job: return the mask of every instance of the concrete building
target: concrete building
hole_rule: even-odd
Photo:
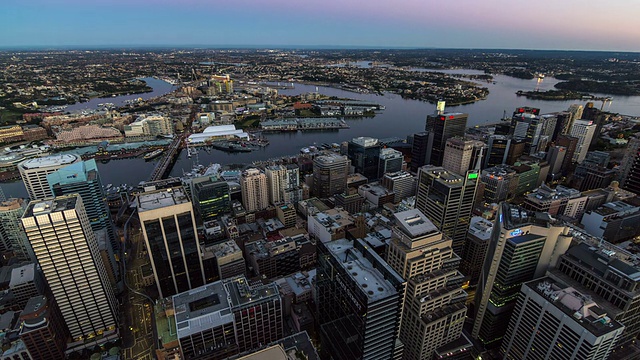
[[[487,349],[499,347],[504,336],[517,298],[518,291],[522,283],[544,275],[548,269],[552,268],[571,243],[572,237],[567,226],[552,221],[548,214],[527,211],[517,206],[502,202],[498,211],[497,220],[493,227],[486,256],[481,273],[475,297],[475,311],[471,336],[479,341],[482,346]]]
[[[477,285],[488,248],[489,242],[493,227],[493,223],[485,218],[474,216],[471,220],[464,247],[460,270],[465,276],[469,277],[469,285],[472,287]]]
[[[382,148],[380,151],[378,167],[378,173],[377,178],[380,179],[388,173],[395,173],[401,171],[403,167],[404,156],[401,152],[391,148]]]
[[[589,293],[598,304],[607,310],[610,317],[625,325],[624,332],[617,341],[617,345],[625,345],[635,340],[640,333],[640,275],[640,265],[633,255],[627,253],[607,242],[597,238],[587,239],[581,234],[577,234],[584,241],[568,249],[565,254],[561,256],[556,269],[550,270],[550,275],[583,293]]]
[[[328,210],[311,214],[310,212],[307,218],[308,234],[323,242],[345,238],[347,229],[354,226],[354,220],[348,212],[342,209],[328,209]]]
[[[277,205],[285,203],[293,203],[301,200],[302,198],[301,190],[299,180],[299,170],[297,166],[292,164],[286,166],[282,165],[273,165],[269,166],[264,170],[267,177],[269,200],[272,205]]]
[[[228,280],[214,282],[173,296],[174,319],[182,358],[186,360],[205,359],[225,359],[230,356],[256,348],[279,339],[283,336],[283,325],[282,302],[275,285],[250,285],[245,277],[236,277]]]
[[[65,349],[69,335],[68,331],[57,306],[53,300],[44,296],[39,295],[29,299],[20,315],[20,330],[19,335],[28,350],[32,360],[39,360],[62,359],[66,358]]]
[[[13,198],[8,200],[0,202],[0,252],[11,251],[18,260],[28,260],[35,261],[33,254],[21,225],[21,218],[27,208],[27,203],[22,199]]]
[[[526,209],[538,212],[545,212],[555,217],[560,215],[578,220],[582,217],[587,201],[587,197],[577,190],[559,185],[554,189],[544,184],[532,192],[526,195],[523,206]]]
[[[463,176],[469,170],[475,169],[479,165],[482,169],[482,161],[487,152],[486,146],[483,142],[474,140],[464,140],[461,138],[451,138],[446,140],[442,167],[449,171]]]
[[[106,269],[98,250],[97,241],[89,222],[81,197],[75,194],[30,203],[22,219],[23,226],[54,299],[70,332],[74,345],[89,341],[103,343],[117,337],[119,313],[113,287],[109,282]]]
[[[169,296],[198,287],[204,284],[204,273],[193,208],[182,187],[176,187],[155,190],[153,187],[137,195],[135,203],[140,221],[145,242],[153,270],[160,298]]]
[[[431,221],[418,210],[410,210],[394,214],[395,224],[386,257],[388,265],[407,281],[400,334],[400,339],[404,345],[404,360],[432,359],[436,350],[440,347],[457,340],[461,337],[463,324],[467,309],[464,303],[467,295],[462,288],[463,276],[456,270],[461,259],[453,252],[451,239],[443,235]]]
[[[369,184],[361,185],[358,189],[358,194],[365,198],[368,203],[371,204],[371,207],[376,208],[382,207],[385,203],[394,203],[395,198],[395,194],[391,191],[385,187],[377,183]]]
[[[395,194],[394,203],[397,203],[404,199],[415,195],[416,187],[416,177],[405,171],[397,171],[399,172],[385,174],[381,181],[382,185],[384,186]]]
[[[248,213],[264,210],[269,206],[269,193],[267,183],[267,176],[259,170],[255,168],[251,168],[243,171],[240,181],[242,196],[242,202],[245,209]]]
[[[640,133],[637,133],[630,138],[621,163],[620,166],[620,182],[622,187],[637,194],[640,194]]]
[[[333,195],[341,193],[345,191],[347,186],[347,177],[349,173],[350,161],[346,156],[338,155],[334,153],[325,153],[315,157],[313,163],[313,184],[312,189],[314,195],[320,198],[327,198]]]
[[[361,174],[370,180],[374,180],[378,178],[378,166],[381,146],[378,142],[378,139],[367,137],[358,137],[351,140],[348,145],[348,156],[351,161],[352,166],[354,166],[356,172]]]
[[[353,240],[341,239],[318,243],[318,252],[319,264],[315,283],[316,293],[317,318],[322,346],[321,357],[339,360],[366,359],[393,359],[397,352],[397,339],[400,322],[405,281],[370,248],[360,239]]]
[[[593,236],[601,238],[613,243],[617,243],[634,237],[640,235],[640,226],[637,225],[640,221],[640,207],[634,206],[620,201],[606,203],[597,209],[584,214],[581,223],[585,230],[587,232]]]
[[[276,212],[278,220],[283,224],[285,228],[295,227],[297,222],[297,213],[295,207],[290,203],[284,204],[276,207]]]
[[[463,176],[452,173],[441,167],[428,165],[419,168],[416,201],[416,207],[447,236],[453,240],[452,247],[455,253],[460,255],[465,242],[466,234],[469,224],[479,182],[479,176],[478,171],[469,171]]]
[[[242,251],[233,239],[219,243],[204,248],[203,265],[205,268],[206,282],[209,283],[218,280],[222,280],[236,276],[245,275],[246,270],[246,266]],[[209,271],[215,268],[215,272]]]
[[[269,241],[259,240],[255,242],[245,244],[245,251],[248,264],[256,276],[262,276],[267,279],[271,279],[288,275],[302,270],[303,262],[307,263],[306,259],[315,255],[315,247],[305,236],[298,236],[296,237],[287,237],[273,241]]]
[[[481,181],[484,185],[484,199],[490,203],[499,203],[499,202],[511,199],[515,196],[518,183],[519,183],[519,176],[516,171],[512,169],[510,165],[498,165],[493,167],[483,170],[481,174]]]
[[[597,125],[593,121],[583,120],[575,120],[572,127],[571,126],[570,135],[578,139],[576,146],[575,152],[572,159],[573,162],[581,163],[585,158],[590,146],[591,142],[596,130]]]
[[[48,175],[61,168],[81,161],[80,155],[66,154],[64,155],[54,155],[26,160],[18,164],[18,168],[19,172],[28,194],[32,200],[36,200],[51,197],[53,196],[53,192],[47,179]]]
[[[365,198],[359,194],[357,189],[352,188],[348,188],[346,192],[344,193],[334,195],[335,207],[339,207],[351,214],[354,214],[362,212],[365,201]]]
[[[506,360],[547,359],[571,360],[575,359],[596,360],[608,358],[624,328],[622,324],[610,318],[606,310],[594,301],[590,295],[582,293],[563,283],[548,277],[544,277],[522,285],[515,310],[501,349]]]
[[[436,166],[442,166],[444,158],[444,152],[447,139],[455,137],[464,138],[465,131],[467,124],[468,114],[462,113],[441,113],[441,114],[427,115],[425,131],[433,132],[433,145],[431,151],[431,155],[429,164]]]
[[[11,279],[9,285],[9,287],[15,298],[15,302],[20,308],[24,308],[31,297],[45,294],[45,284],[39,269],[38,269],[34,263],[30,263],[13,269],[11,272]]]

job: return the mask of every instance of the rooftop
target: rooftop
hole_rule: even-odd
[[[35,264],[31,263],[12,269],[10,284],[9,285],[11,288],[15,286],[29,282],[34,281],[35,273]]]
[[[381,272],[373,266],[371,262],[360,253],[354,246],[352,241],[345,239],[341,239],[324,243],[328,250],[334,254],[335,258],[341,260],[340,265],[344,267],[346,273],[356,284],[360,285],[362,292],[367,295],[369,302],[374,302],[383,299],[396,293],[396,289],[386,280]]]
[[[438,232],[438,228],[418,209],[414,209],[394,214],[397,225],[408,235],[415,237],[426,234]]]
[[[257,303],[267,299],[279,298],[279,293],[276,285],[273,283],[266,285],[251,286],[243,276],[239,276],[225,281],[225,287],[229,295],[230,302],[233,308],[238,307],[243,307],[252,303]]]
[[[173,188],[155,190],[138,194],[136,201],[138,212],[148,211],[170,206],[177,205],[189,202],[189,200],[185,193],[184,188],[180,187],[175,187]]]
[[[574,288],[548,277],[544,277],[524,284],[533,290],[555,306],[569,316],[587,330],[598,337],[623,327],[623,325],[609,317],[605,310],[596,304],[589,295],[581,293]]]
[[[48,199],[31,201],[27,207],[23,217],[28,217],[41,215],[68,210],[75,209],[79,196],[78,194],[69,194],[71,195],[66,195]]]
[[[618,258],[616,252],[612,250],[590,246],[585,243],[581,243],[568,249],[565,255],[577,261],[586,265],[599,275],[604,277],[606,271],[611,270],[630,279],[631,281],[636,282],[640,281],[640,268]]]
[[[80,156],[73,154],[59,154],[38,158],[33,158],[20,163],[20,165],[23,169],[27,170],[43,168],[68,165],[80,160]]]
[[[493,227],[493,222],[490,221],[482,217],[475,216],[471,218],[468,233],[474,236],[479,239],[483,240],[487,240],[490,238]]]
[[[230,305],[229,297],[222,282],[218,281],[173,296],[173,300],[178,338],[182,338],[222,324],[233,322],[233,315]]]

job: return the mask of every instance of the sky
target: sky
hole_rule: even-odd
[[[636,0],[540,0],[534,1],[514,0],[241,0],[0,0],[0,47],[174,46],[273,46],[459,48],[591,50],[640,51],[640,1]]]

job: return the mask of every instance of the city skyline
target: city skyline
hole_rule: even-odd
[[[336,0],[295,2],[283,0],[264,2],[250,0],[214,4],[203,0],[190,0],[177,3],[168,0],[98,1],[89,3],[76,0],[62,0],[53,4],[45,0],[19,1],[10,0],[5,5],[0,20],[0,48],[31,47],[189,46],[238,47],[303,47],[427,48],[528,49],[640,51],[637,39],[640,35],[640,28],[629,25],[640,12],[640,3],[629,3],[619,0],[597,7],[594,1],[581,2],[579,7],[570,2],[552,3],[547,0],[537,3],[535,10],[503,0],[472,4],[467,0],[453,4],[408,0],[393,4],[380,1],[363,3],[354,1],[339,4]]]

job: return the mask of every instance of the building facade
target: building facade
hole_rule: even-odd
[[[30,198],[33,200],[48,198],[53,196],[53,193],[46,176],[64,167],[81,161],[80,156],[69,154],[63,155],[54,155],[45,157],[26,160],[18,164],[18,169],[23,182]]]

